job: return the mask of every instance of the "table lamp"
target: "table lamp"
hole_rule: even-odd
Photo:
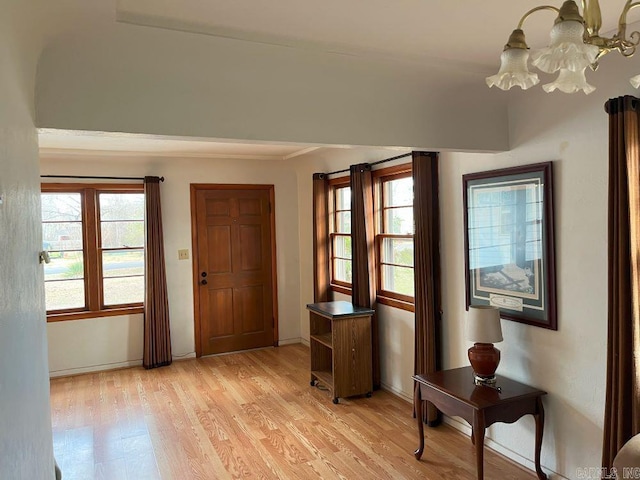
[[[493,386],[496,382],[495,372],[500,362],[500,351],[492,345],[503,340],[501,328],[499,308],[492,306],[486,306],[476,305],[469,307],[469,311],[467,315],[466,332],[466,339],[474,343],[473,347],[469,348],[468,353],[468,357],[474,372],[474,380],[476,385],[486,385]]]

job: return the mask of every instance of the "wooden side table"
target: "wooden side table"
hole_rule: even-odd
[[[473,369],[469,366],[461,368],[441,371],[431,374],[412,376],[415,382],[414,402],[419,434],[419,446],[415,453],[416,459],[420,459],[424,450],[424,434],[422,418],[422,404],[424,400],[432,402],[445,415],[463,417],[472,427],[472,438],[476,451],[477,479],[483,480],[483,457],[485,428],[497,422],[512,423],[528,413],[534,415],[536,428],[535,449],[535,468],[539,480],[547,480],[547,475],[541,470],[540,457],[544,423],[544,411],[541,398],[546,392],[497,375],[497,385],[501,390],[485,386],[475,386],[473,378]]]

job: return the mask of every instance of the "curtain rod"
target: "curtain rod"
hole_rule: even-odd
[[[41,175],[41,178],[60,178],[83,179],[93,179],[116,180],[131,180],[144,181],[144,177],[117,177],[95,176],[85,176],[63,175]],[[159,177],[160,182],[164,182],[164,177]]]
[[[397,156],[385,159],[371,163],[368,165],[372,166],[388,162],[406,157],[411,156],[413,152],[409,152],[409,153],[402,154]],[[325,174],[327,176],[336,174],[341,173],[349,172],[351,170],[348,168],[340,170],[339,170]]]

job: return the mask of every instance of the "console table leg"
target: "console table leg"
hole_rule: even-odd
[[[473,428],[473,435],[475,442],[476,458],[477,480],[483,480],[483,468],[484,464],[483,460],[485,429],[485,424],[484,411],[475,412],[474,416],[472,430]]]
[[[423,422],[422,403],[420,385],[418,382],[415,382],[414,399],[414,408],[416,417],[416,421],[418,426],[419,440],[419,447],[414,453],[416,459],[420,460],[424,450],[424,429]]]
[[[547,480],[548,478],[546,474],[542,471],[540,463],[541,451],[544,423],[544,410],[541,397],[537,397],[536,401],[537,413],[534,415],[536,428],[535,445],[535,466],[537,475],[539,480]]]

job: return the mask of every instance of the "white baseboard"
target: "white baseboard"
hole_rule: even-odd
[[[304,343],[303,338],[302,340],[299,336],[298,338],[285,339],[281,339],[278,341],[278,345],[281,346],[293,344]]]
[[[410,403],[413,403],[413,398],[412,394],[408,394],[390,385],[386,384],[383,382],[381,382],[381,389],[382,389],[391,393]]]
[[[533,461],[509,449],[487,437],[485,437],[485,446],[495,451],[521,465],[531,471],[535,473],[535,465]],[[471,427],[465,422],[461,421],[456,418],[445,416],[443,414],[443,422],[470,437],[471,435]],[[552,474],[554,480],[571,480],[543,465],[540,465],[547,475]]]
[[[92,373],[102,371],[141,366],[142,364],[142,359],[136,360],[96,365],[60,370],[50,371],[49,376],[51,378],[77,375],[87,373]],[[196,358],[196,352],[191,352],[186,354],[171,357],[173,361],[177,361],[190,358]]]
[[[301,343],[306,346],[309,347],[310,345],[309,339],[301,338],[300,339],[300,343]]]
[[[137,360],[97,365],[92,365],[84,367],[60,370],[50,371],[50,378],[76,375],[80,374],[97,372],[101,371],[132,367],[142,365],[142,359]]]
[[[196,354],[195,352],[191,352],[186,354],[180,355],[174,355],[172,356],[172,360],[175,361],[193,358],[196,358]]]

